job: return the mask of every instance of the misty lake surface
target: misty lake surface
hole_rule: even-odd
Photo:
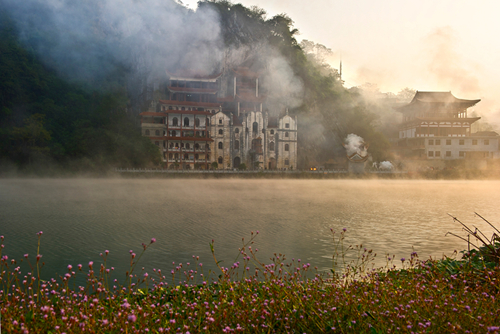
[[[229,267],[236,257],[243,237],[248,240],[252,231],[260,231],[253,247],[259,249],[258,254],[261,261],[269,263],[273,253],[285,253],[288,259],[299,258],[322,270],[331,269],[331,259],[334,249],[330,229],[337,231],[347,228],[346,244],[361,244],[377,253],[377,265],[385,265],[385,254],[408,258],[413,250],[417,251],[421,259],[431,256],[441,257],[466,248],[466,244],[454,236],[444,236],[448,231],[463,235],[460,226],[446,214],[452,214],[464,222],[479,227],[490,236],[493,229],[473,215],[476,211],[498,227],[500,220],[500,181],[424,181],[402,180],[261,180],[229,179],[215,180],[177,179],[1,179],[0,184],[0,234],[5,236],[3,254],[19,260],[27,252],[32,260],[36,254],[37,231],[44,231],[40,251],[46,264],[43,271],[48,278],[66,272],[66,265],[91,262],[100,263],[99,253],[110,249],[108,264],[113,265],[120,274],[124,274],[129,264],[129,249],[140,254],[142,242],[148,243],[153,237],[158,240],[144,255],[139,265],[149,271],[154,268],[170,271],[173,262],[180,263],[193,262],[192,255],[198,255],[206,271],[216,268],[210,252],[209,243],[214,238],[216,254],[223,265]]]

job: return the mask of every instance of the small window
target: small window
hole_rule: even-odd
[[[177,134],[175,130],[171,132],[173,137],[177,136]]]
[[[188,154],[184,154],[184,160],[188,160],[189,158]]]
[[[436,157],[440,157],[441,153],[440,155],[441,152],[440,151],[436,151],[435,154]]]
[[[179,154],[177,153],[175,153],[174,158],[176,160],[180,159],[179,158]]]
[[[197,118],[195,120],[195,126],[198,127],[200,126],[200,120],[201,119]]]
[[[285,151],[289,151],[289,144],[285,144]]]
[[[252,129],[253,133],[256,134],[258,133],[258,124],[257,122],[253,122]]]
[[[239,132],[239,128],[236,128],[235,131],[236,134],[240,133]]]
[[[289,133],[287,132],[285,132],[285,137],[289,137]]]
[[[464,139],[460,139],[459,141],[459,145],[464,145],[465,144],[465,140]]]
[[[221,142],[218,143],[218,148],[221,149],[223,149],[223,143]]]
[[[172,106],[169,106],[168,108],[169,110],[173,110]]]
[[[235,150],[239,150],[239,148],[240,144],[238,140],[236,140],[234,146]]]
[[[218,132],[219,135],[223,135],[223,129],[219,129]]]
[[[158,130],[156,130],[155,133],[156,136],[160,136],[160,131]]]
[[[181,110],[184,111],[185,111],[185,107],[181,107]]]
[[[285,159],[285,165],[287,165],[288,167],[289,163],[289,159]]]
[[[441,140],[437,139],[436,141],[435,139],[435,145],[441,145]]]
[[[190,124],[189,118],[187,117],[185,117],[184,120],[184,126],[188,127]]]
[[[451,157],[451,151],[446,151],[446,157]]]
[[[286,129],[290,128],[290,124],[288,123],[286,123],[285,126],[285,128],[288,128]]]
[[[451,139],[447,139],[446,141],[446,145],[451,145]]]
[[[175,116],[172,120],[172,125],[174,126],[178,126],[178,118],[176,117]]]
[[[194,146],[195,149],[199,149],[200,147],[198,143],[197,142]]]
[[[434,157],[434,152],[432,151],[428,151],[428,156],[430,157]]]
[[[478,143],[477,139],[473,139],[472,141],[472,145],[477,145]]]
[[[221,117],[219,120],[219,124],[223,124],[223,121]]]
[[[169,153],[169,160],[172,160],[173,158],[173,154],[171,153]]]
[[[430,139],[429,141],[428,139],[428,145],[434,145],[434,140]]]
[[[218,163],[221,164],[223,163],[223,158],[221,157],[218,158]]]
[[[269,149],[270,151],[274,151],[275,150],[275,146],[274,142],[270,142],[269,145]]]
[[[465,157],[465,152],[463,151],[459,151],[459,157]]]
[[[485,139],[484,141],[484,145],[489,145],[489,139]]]
[[[190,149],[190,144],[188,143],[186,143],[186,149]]]
[[[274,130],[271,130],[270,133],[272,135],[274,135]]]
[[[148,136],[150,135],[150,131],[149,130],[145,130],[145,135]]]
[[[197,154],[196,153],[194,157],[196,157],[194,158],[198,160],[199,159],[199,155]]]

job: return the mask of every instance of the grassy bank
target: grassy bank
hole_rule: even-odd
[[[500,265],[500,247],[498,236],[487,240],[476,231],[470,230],[471,235],[484,242],[482,247],[466,253],[460,259],[420,260],[415,252],[406,259],[387,258],[387,266],[376,269],[370,267],[375,253],[360,246],[344,246],[345,230],[338,233],[331,231],[336,250],[332,260],[332,270],[330,274],[318,273],[310,264],[278,254],[265,263],[258,259],[254,243],[257,233],[252,233],[250,240],[243,242],[234,263],[225,268],[217,259],[214,242],[210,243],[214,260],[219,268],[218,272],[206,272],[196,256],[191,263],[176,263],[167,273],[155,268],[148,273],[138,267],[139,259],[156,240],[143,245],[142,254],[130,253],[130,267],[121,281],[111,279],[112,268],[107,262],[108,251],[104,251],[99,262],[82,265],[69,265],[66,275],[44,281],[39,278],[43,267],[42,254],[27,255],[21,260],[10,259],[1,247],[1,280],[0,301],[2,330],[9,333],[206,333],[401,333],[461,333],[500,332]],[[352,250],[359,255],[355,261],[347,263],[344,255]],[[74,284],[75,278],[84,275],[88,284],[79,287]],[[42,240],[42,232],[38,232],[38,244]]]

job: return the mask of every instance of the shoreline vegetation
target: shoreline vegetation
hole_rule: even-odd
[[[469,333],[500,333],[500,231],[481,216],[477,215],[497,231],[489,238],[476,228],[472,228],[455,218],[467,234],[465,238],[459,235],[468,249],[460,256],[421,260],[414,251],[408,259],[386,255],[386,265],[382,268],[374,268],[372,262],[377,255],[361,245],[349,246],[344,243],[346,228],[339,232],[331,231],[334,250],[331,273],[320,273],[309,264],[297,259],[288,259],[282,254],[276,254],[267,262],[259,261],[254,243],[258,232],[252,232],[249,240],[243,240],[233,264],[225,264],[217,260],[215,242],[210,241],[210,249],[218,270],[205,272],[199,258],[194,255],[192,263],[173,263],[170,271],[139,269],[139,259],[157,240],[153,238],[148,244],[142,244],[142,251],[138,256],[130,250],[130,268],[117,279],[112,278],[114,268],[107,263],[108,249],[100,254],[100,262],[67,266],[67,273],[48,280],[42,280],[43,261],[40,246],[43,232],[37,232],[38,246],[36,256],[25,254],[22,260],[9,259],[3,244],[4,237],[0,235],[0,304],[2,329],[9,333],[233,333]],[[83,275],[86,285],[77,286],[75,280]],[[356,255],[352,261],[346,260],[352,252]],[[478,246],[469,240],[479,241]]]

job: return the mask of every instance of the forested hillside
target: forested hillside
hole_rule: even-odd
[[[284,14],[269,18],[263,9],[246,7],[225,1],[202,1],[194,12],[172,1],[125,1],[118,7],[115,3],[84,0],[75,4],[54,6],[51,1],[27,0],[23,5],[13,0],[0,0],[0,105],[0,156],[3,168],[8,165],[25,170],[36,170],[42,167],[49,170],[94,171],[105,170],[115,166],[128,167],[156,166],[161,160],[157,148],[141,135],[137,116],[159,93],[158,84],[163,78],[165,69],[190,68],[211,72],[245,63],[261,73],[270,113],[278,113],[286,108],[299,117],[299,157],[303,168],[312,161],[323,161],[345,155],[342,144],[347,134],[354,133],[364,138],[370,145],[370,153],[379,161],[386,158],[387,140],[376,128],[377,116],[371,111],[374,107],[356,91],[344,88],[337,72],[318,57],[314,42],[297,42],[293,20]]]

